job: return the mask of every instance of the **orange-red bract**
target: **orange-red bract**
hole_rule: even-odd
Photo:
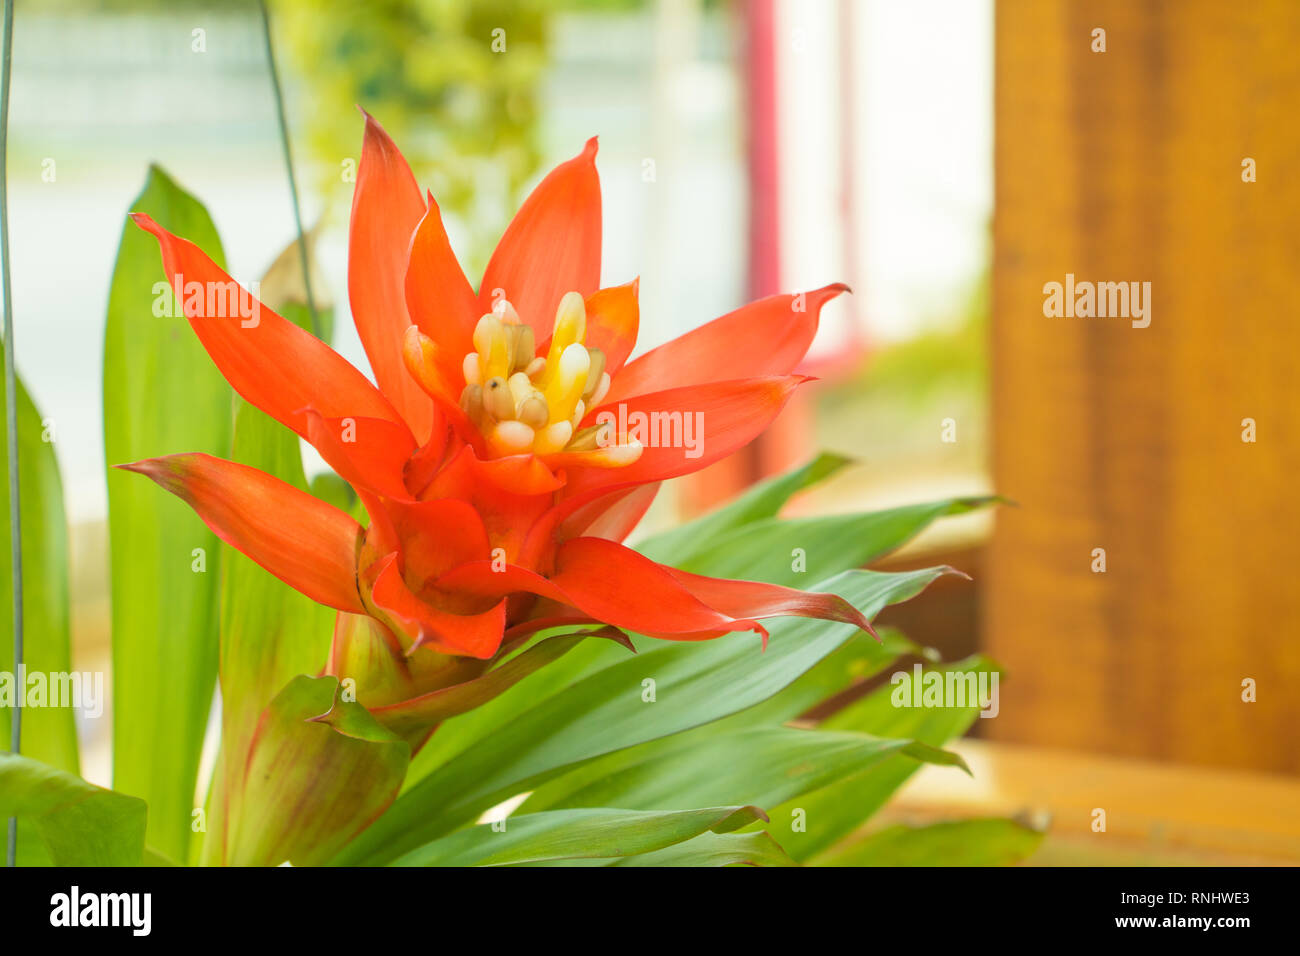
[[[837,595],[690,574],[656,563],[622,544],[664,480],[698,470],[748,444],[774,419],[803,377],[793,373],[815,335],[821,306],[846,288],[838,283],[800,296],[778,295],[752,303],[630,361],[639,326],[637,281],[600,289],[601,211],[595,140],[539,183],[505,232],[475,293],[451,249],[436,202],[422,195],[402,154],[368,115],[351,219],[348,280],[352,314],[379,387],[324,343],[260,303],[250,314],[222,307],[235,296],[186,294],[196,289],[237,289],[202,250],[139,213],[132,218],[159,240],[164,266],[197,336],[236,392],[311,443],[330,466],[356,490],[369,518],[368,526],[301,490],[252,468],[201,454],[180,454],[128,464],[184,499],[222,539],[304,594],[341,612],[328,668],[361,667],[362,704],[390,712],[407,699],[476,677],[529,634],[556,624],[599,624],[669,639],[702,640],[741,630],[765,631],[758,619],[789,614],[870,626],[863,615]]]

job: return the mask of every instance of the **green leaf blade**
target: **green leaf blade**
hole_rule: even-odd
[[[436,840],[398,858],[393,866],[493,866],[534,864],[552,861],[615,859],[661,850],[707,833],[727,833],[765,817],[760,809],[750,806],[729,806],[665,812],[640,812],[603,808],[551,811],[508,818],[500,828],[485,823]]]
[[[146,799],[150,807],[150,843],[172,859],[187,859],[198,765],[217,673],[219,551],[217,538],[183,502],[112,465],[178,452],[205,452],[224,457],[230,452],[233,395],[181,315],[155,315],[154,304],[166,282],[156,241],[128,221],[124,228],[110,291],[105,339],[104,416],[109,508],[113,650],[114,786]],[[224,260],[214,225],[202,205],[154,166],[132,210],[147,212],[165,228],[198,244],[219,264]]]
[[[47,441],[41,415],[20,379],[16,384],[21,507],[24,619],[24,665],[26,674],[62,674],[71,672],[67,527],[60,474],[53,442]],[[79,766],[74,708],[45,706],[28,708],[22,713],[22,754],[75,774]],[[7,506],[0,523],[0,576],[5,582],[0,598],[0,672],[14,675],[14,697],[23,694],[13,659],[13,597],[10,550],[11,517]],[[0,741],[9,748],[14,701],[6,701],[0,688]],[[7,423],[3,397],[0,393],[0,448],[7,442]],[[0,452],[0,488],[8,485],[8,457]]]
[[[544,699],[486,737],[475,742],[407,790],[392,808],[333,862],[375,864],[465,824],[488,807],[564,769],[599,756],[706,724],[767,700],[837,648],[856,631],[852,626],[800,619],[774,621],[765,652],[757,635],[737,634],[702,644],[653,641],[636,657],[602,669]],[[825,583],[871,616],[888,603],[912,597],[947,569],[934,568],[898,574],[851,572]],[[646,678],[656,681],[656,701],[648,704],[642,696]]]
[[[48,861],[55,866],[135,866],[140,864],[144,850],[147,810],[143,800],[95,786],[74,775],[29,758],[10,754],[0,754],[0,817],[16,817],[28,824],[26,832],[38,835],[48,854]]]
[[[1009,866],[1025,860],[1036,850],[1045,834],[1013,820],[1004,818],[986,818],[937,823],[924,826],[896,825],[877,831],[850,845],[815,858],[812,864],[824,866],[901,866],[916,867],[939,866]]]

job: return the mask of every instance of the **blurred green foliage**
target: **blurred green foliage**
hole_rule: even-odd
[[[431,190],[442,208],[466,227],[468,258],[481,266],[502,228],[513,202],[540,165],[538,140],[539,88],[546,62],[548,18],[571,4],[531,0],[382,0],[370,3],[334,3],[323,6],[315,0],[278,0],[271,5],[273,37],[288,70],[302,82],[304,94],[292,105],[308,128],[307,144],[336,184],[346,160],[358,158],[363,131],[356,105],[375,116],[403,151],[422,186]],[[497,210],[479,196],[493,197]]]

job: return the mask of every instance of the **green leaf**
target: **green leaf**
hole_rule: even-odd
[[[784,474],[766,480],[748,489],[733,501],[697,519],[647,538],[637,546],[637,550],[657,561],[674,565],[709,544],[718,537],[752,522],[775,516],[793,495],[827,478],[849,463],[849,459],[830,453],[823,453],[809,463]]]
[[[576,807],[615,807],[640,810],[675,809],[704,805],[739,803],[774,806],[867,768],[897,753],[917,761],[964,766],[956,755],[905,739],[885,739],[863,734],[816,731],[769,725],[698,738],[568,790],[552,787],[542,800],[529,799],[529,811]]]
[[[660,850],[614,860],[610,866],[700,867],[717,867],[741,864],[755,866],[794,866],[794,862],[767,832],[726,834],[705,833],[688,841]]]
[[[74,775],[23,756],[0,754],[0,818],[13,816],[30,823],[29,831],[38,835],[52,864],[60,866],[135,866],[141,862],[146,828],[147,809],[144,801],[93,785]]]
[[[853,626],[806,619],[784,619],[774,622],[765,652],[757,635],[739,633],[701,644],[647,641],[651,649],[596,672],[519,713],[485,737],[468,743],[465,749],[407,790],[391,809],[333,862],[375,864],[463,825],[494,804],[585,760],[714,721],[763,701],[785,687],[853,635]],[[851,571],[824,584],[871,616],[886,604],[912,597],[947,569],[934,568],[898,574]],[[655,680],[656,702],[643,702],[643,680]]]
[[[69,637],[69,593],[67,563],[67,531],[61,482],[53,443],[43,439],[42,419],[21,380],[16,382],[21,510],[24,617],[24,661],[26,674],[68,673],[71,669]],[[73,708],[45,706],[26,709],[22,716],[21,753],[75,774],[79,767],[74,712]],[[10,548],[10,513],[7,503],[0,521],[0,649],[0,672],[14,675],[13,694],[21,695],[13,659],[13,620]],[[8,490],[7,431],[4,396],[0,390],[0,488]],[[9,747],[13,701],[6,701],[0,688],[0,740],[5,748]]]
[[[721,728],[725,722],[747,727],[778,724],[793,720],[852,685],[868,680],[887,668],[902,655],[928,656],[932,652],[915,644],[895,629],[885,628],[879,631],[879,643],[863,632],[857,632],[844,644],[779,693],[763,703],[729,719],[710,726]]]
[[[888,666],[901,654],[924,654],[923,650],[892,629],[883,629],[880,643],[860,631],[785,688],[764,702],[703,726],[612,753],[586,762],[547,782],[540,784],[520,807],[521,812],[560,806],[557,796],[575,791],[590,782],[608,777],[631,765],[668,753],[699,745],[702,741],[757,727],[773,727],[794,719],[853,683],[868,679]],[[761,805],[769,805],[760,800],[752,800]]]
[[[790,519],[767,519],[750,523],[709,541],[677,564],[683,570],[718,577],[764,581],[794,587],[806,587],[807,583],[853,567],[862,566],[898,548],[938,518],[963,513],[998,500],[987,497],[947,499],[875,512]],[[804,557],[804,567],[797,570],[791,555],[797,548]]]
[[[149,802],[149,843],[172,859],[186,860],[200,751],[208,720],[217,667],[218,539],[184,503],[136,475],[108,468],[113,654],[114,786]],[[226,457],[231,445],[232,394],[182,315],[153,314],[165,278],[157,242],[129,221],[124,228],[110,291],[105,341],[104,400],[105,455],[109,466],[172,453],[203,452]],[[151,167],[144,189],[130,209],[148,213],[164,227],[198,244],[219,264],[224,260],[215,228],[204,208],[156,167]]]
[[[313,865],[329,858],[388,805],[396,795],[409,762],[410,746],[376,722],[360,704],[340,700],[338,679],[299,676],[290,681],[262,716],[238,790],[229,793],[230,810],[228,861],[235,865],[276,865],[287,860],[296,865]]]
[[[736,530],[727,547],[704,546],[686,564],[692,571],[721,576],[761,577],[790,586],[807,586],[808,574],[791,571],[789,556],[792,547],[803,547],[806,553],[823,556],[821,571],[843,571],[892,549],[937,517],[984,503],[986,499],[948,500],[871,514],[804,521],[755,521]],[[731,732],[739,728],[779,724],[795,718],[853,684],[872,677],[904,653],[923,657],[931,654],[895,632],[884,632],[880,644],[860,633],[784,690],[756,707],[681,736],[694,739]],[[546,805],[548,791],[586,779],[597,779],[678,743],[661,740],[587,763],[554,782],[542,785],[524,805],[528,808]],[[771,566],[753,563],[754,554],[776,554]],[[853,522],[847,535],[842,525],[845,520]]]
[[[795,860],[805,861],[835,844],[869,819],[918,768],[917,762],[894,755],[859,773],[772,809],[773,820],[786,821],[796,809],[802,810],[807,828],[787,835],[782,844]],[[894,707],[890,699],[895,688],[888,683],[822,722],[820,729],[866,733],[884,737],[914,739],[937,748],[963,734],[977,717],[978,707],[926,708]],[[928,670],[989,672],[997,670],[985,657],[977,656]]]
[[[1007,818],[988,818],[948,822],[922,826],[894,825],[869,835],[855,843],[817,858],[816,864],[828,866],[1004,866],[1018,863],[1032,854],[1043,838],[1043,833]]]
[[[888,736],[913,736],[935,745],[940,745],[951,737],[965,732],[979,713],[979,706],[928,707],[896,706],[893,697],[899,688],[888,683],[833,714],[820,725],[822,729],[848,730]],[[922,674],[935,673],[946,675],[950,673],[1001,674],[999,668],[985,656],[976,654],[964,659],[944,664],[923,667]],[[910,668],[902,672],[911,680],[913,672]]]
[[[503,830],[486,823],[436,840],[398,858],[393,866],[493,866],[526,864],[557,860],[617,858],[660,850],[708,832],[726,833],[764,817],[760,809],[747,806],[727,806],[668,812],[638,812],[604,808],[552,811],[507,818]]]

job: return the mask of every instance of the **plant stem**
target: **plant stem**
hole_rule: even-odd
[[[3,53],[0,62],[0,277],[3,281],[4,349],[7,454],[13,618],[13,656],[15,673],[20,673],[23,660],[23,600],[20,493],[18,451],[16,382],[7,209],[7,166],[8,122],[13,26],[13,0],[5,0]],[[15,754],[20,753],[23,694],[19,691],[12,714],[10,751]],[[16,866],[17,818],[8,819],[6,866]]]
[[[299,252],[308,307],[313,334],[320,339],[321,333],[311,283],[308,254],[300,210],[299,198],[294,171],[282,91],[273,50],[269,16],[266,0],[258,0],[263,24],[266,53],[276,106],[280,133],[298,237]]]

